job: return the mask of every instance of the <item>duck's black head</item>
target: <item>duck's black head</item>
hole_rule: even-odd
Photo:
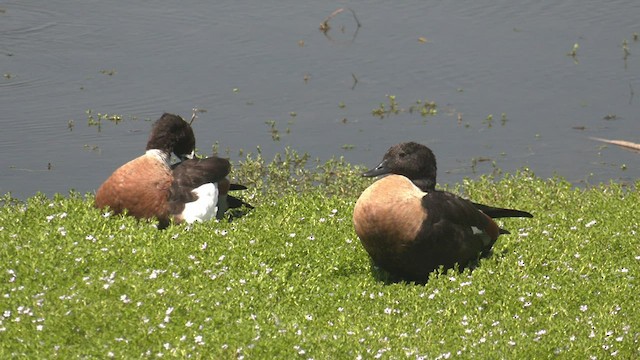
[[[392,174],[403,175],[411,180],[424,191],[435,189],[437,168],[435,156],[429,148],[423,145],[413,142],[406,142],[392,146],[385,154],[382,161],[379,165],[363,174],[366,177],[370,177],[388,174]]]
[[[173,114],[165,113],[153,125],[146,148],[148,150],[157,149],[169,154],[173,153],[181,159],[184,159],[192,156],[195,149],[195,137],[191,126],[179,116]]]

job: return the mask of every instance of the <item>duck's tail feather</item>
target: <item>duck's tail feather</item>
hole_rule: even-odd
[[[500,218],[519,217],[523,217],[532,218],[533,216],[531,213],[524,211],[514,209],[500,208],[494,207],[473,202],[473,204],[476,208],[492,218]]]

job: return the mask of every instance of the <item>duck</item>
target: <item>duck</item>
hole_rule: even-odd
[[[405,142],[390,147],[380,164],[361,175],[365,177],[381,177],[362,192],[355,205],[353,215],[354,229],[362,244],[374,264],[388,273],[392,281],[411,281],[424,284],[433,272],[441,268],[445,270],[457,267],[463,269],[470,266],[479,258],[488,256],[499,235],[510,233],[497,225],[493,218],[519,217],[532,218],[532,213],[514,209],[495,207],[470,201],[452,193],[436,189],[437,168],[435,155],[427,146],[414,142]]]
[[[100,209],[108,209],[115,214],[125,213],[139,219],[158,219],[158,228],[163,229],[172,223],[207,221],[215,217],[220,219],[228,208],[244,206],[253,207],[234,197],[228,195],[228,190],[245,190],[244,186],[230,183],[227,177],[231,169],[230,160],[214,156],[202,159],[195,157],[195,136],[191,125],[176,114],[164,113],[153,125],[147,143],[145,153],[116,169],[102,184],[96,192],[94,206]],[[181,160],[176,164],[170,164],[172,154]]]

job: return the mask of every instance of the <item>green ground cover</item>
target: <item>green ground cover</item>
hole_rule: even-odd
[[[481,202],[527,210],[536,216],[532,219],[514,219],[500,223],[513,233],[497,240],[492,257],[482,260],[475,270],[439,272],[425,285],[383,282],[377,269],[373,269],[352,228],[351,213],[356,199],[371,180],[358,177],[360,169],[337,160],[322,164],[288,151],[281,157],[267,163],[258,154],[234,166],[238,180],[252,187],[244,197],[257,208],[241,218],[157,230],[149,223],[118,216],[106,216],[92,207],[93,196],[74,193],[49,198],[39,195],[22,202],[5,195],[0,213],[0,358],[264,358],[339,359],[356,358],[424,359],[475,358],[505,359],[557,357],[571,359],[636,358],[640,356],[640,311],[638,307],[640,263],[639,225],[640,195],[637,188],[611,184],[586,189],[573,187],[562,179],[541,179],[525,171],[499,178],[467,181],[449,189]]]

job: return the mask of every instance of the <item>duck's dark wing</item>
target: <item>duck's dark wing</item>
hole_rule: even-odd
[[[223,179],[229,174],[231,166],[228,160],[216,156],[202,159],[189,159],[173,165],[172,170],[173,180],[171,188],[170,202],[175,204],[186,203],[196,200],[196,196],[192,193],[192,190],[206,183],[215,183]]]
[[[534,216],[531,213],[524,211],[513,209],[494,207],[478,203],[471,202],[476,208],[492,218],[526,217],[531,218]],[[413,179],[412,182],[424,192],[429,192],[433,191],[435,185],[433,182],[426,179]]]
[[[430,245],[436,250],[445,267],[452,267],[456,262],[463,266],[468,262],[478,257],[479,254],[488,252],[502,232],[494,221],[476,208],[473,203],[456,195],[443,191],[431,191],[422,198],[422,204],[428,215],[425,220],[419,238],[432,239],[435,243]]]
[[[177,163],[172,166],[172,172],[174,179],[174,184],[181,187],[188,188],[196,188],[206,183],[215,183],[223,179],[229,174],[231,167],[230,162],[226,159],[213,156],[201,159],[190,159]]]
[[[476,208],[484,213],[488,216],[492,218],[497,218],[520,217],[525,217],[532,218],[533,216],[531,213],[514,209],[501,208],[489,206],[473,202],[472,203]]]

